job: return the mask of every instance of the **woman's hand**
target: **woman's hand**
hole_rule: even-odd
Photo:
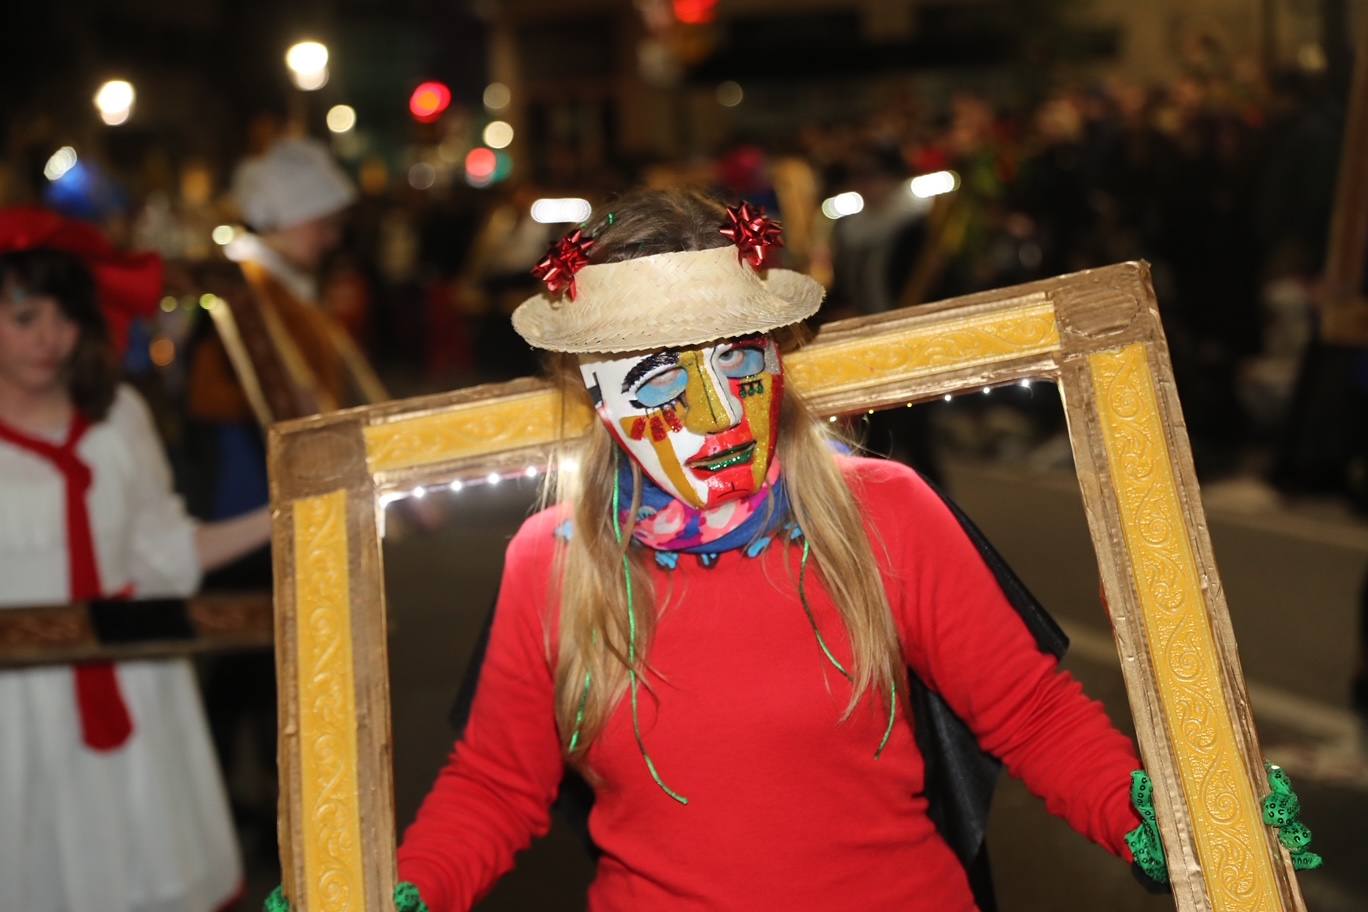
[[[269,507],[261,507],[256,510],[230,519],[201,524],[195,529],[195,549],[202,570],[207,573],[226,565],[266,544],[270,540],[271,524]]]
[[[394,892],[394,900],[396,912],[429,912],[428,908],[421,898],[416,887],[412,883],[402,882],[396,885]],[[264,912],[291,912],[290,904],[283,894],[283,887],[278,886],[265,901],[263,908]]]
[[[1301,806],[1285,771],[1272,764],[1266,764],[1269,785],[1272,790],[1261,802],[1264,824],[1276,828],[1281,844],[1289,851],[1295,870],[1312,870],[1323,866],[1323,857],[1309,850],[1311,832],[1299,819]],[[1162,839],[1158,828],[1153,805],[1153,784],[1145,771],[1134,771],[1132,775],[1131,797],[1133,806],[1141,818],[1141,825],[1125,836],[1137,867],[1149,880],[1159,884],[1168,884],[1168,873]]]

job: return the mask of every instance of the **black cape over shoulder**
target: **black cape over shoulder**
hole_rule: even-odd
[[[925,784],[929,815],[941,835],[965,867],[977,905],[985,912],[993,912],[997,908],[989,872],[985,839],[988,817],[1001,762],[983,751],[965,722],[909,668],[908,673],[916,739],[925,764]],[[955,502],[937,489],[937,494],[951,511],[992,572],[1007,599],[1021,617],[1041,650],[1061,659],[1068,646],[1068,638],[988,540]],[[580,837],[592,857],[598,853],[589,836],[588,817],[594,798],[592,788],[574,771],[567,769],[554,809]],[[449,718],[459,736],[468,720],[494,620],[491,606]]]

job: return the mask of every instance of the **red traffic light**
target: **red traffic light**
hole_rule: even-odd
[[[421,123],[430,123],[436,121],[449,108],[452,98],[451,90],[443,82],[429,81],[421,84],[414,89],[409,101],[409,108],[413,117]]]
[[[688,25],[702,25],[712,22],[715,17],[717,0],[674,0],[673,7],[676,19],[681,23]]]
[[[465,160],[465,167],[468,178],[477,182],[487,182],[493,178],[497,165],[497,157],[493,151],[485,147],[477,147],[469,152]]]

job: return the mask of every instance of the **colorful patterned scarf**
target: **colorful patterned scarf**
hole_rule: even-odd
[[[789,505],[778,462],[774,459],[771,463],[764,486],[748,497],[728,502],[708,510],[696,509],[676,499],[643,474],[643,487],[633,534],[635,539],[656,552],[696,554],[708,565],[722,552],[746,548],[748,556],[755,556],[767,545],[775,529],[789,521]],[[634,487],[630,460],[619,457],[618,465],[621,502],[631,504]],[[626,523],[628,510],[623,510],[622,520]]]

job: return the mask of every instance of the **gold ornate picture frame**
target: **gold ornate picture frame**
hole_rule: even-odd
[[[1267,912],[1304,909],[1289,857],[1262,822],[1259,801],[1268,788],[1222,587],[1217,573],[1147,264],[1129,263],[829,325],[785,362],[787,377],[823,416],[854,414],[1033,378],[1057,381],[1065,406],[1075,463],[1143,760],[1155,783],[1157,815],[1166,846],[1176,908],[1185,912]],[[592,415],[566,409],[548,384],[522,380],[277,424],[269,434],[280,712],[281,840],[284,887],[296,911],[333,912],[392,909],[395,847],[385,607],[380,544],[381,512],[386,495],[547,464],[561,441],[583,434]]]

